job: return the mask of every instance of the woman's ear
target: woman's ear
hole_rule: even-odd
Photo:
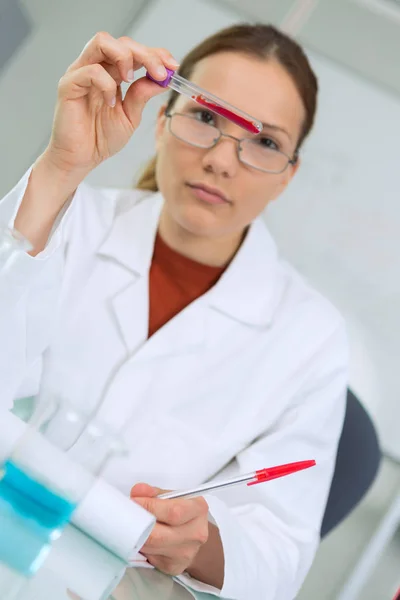
[[[291,165],[291,170],[290,179],[292,179],[294,177],[298,170],[300,166],[301,162],[301,159],[298,155],[296,161],[294,165]]]
[[[276,188],[275,193],[271,199],[271,202],[279,198],[285,190],[297,172],[300,165],[300,158],[298,157],[294,165],[290,164],[287,168],[282,174],[281,180],[277,184]]]
[[[167,106],[167,104],[163,104],[159,110],[158,113],[156,123],[156,130],[155,134],[156,140],[156,149],[158,153],[161,138],[166,128],[166,124],[167,118],[165,114]]]
[[[291,181],[296,174],[300,166],[300,158],[298,155],[295,164],[289,164],[287,169],[285,170],[284,174],[283,189],[285,189]]]

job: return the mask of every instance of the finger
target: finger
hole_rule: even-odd
[[[154,48],[155,52],[159,54],[161,57],[164,63],[165,64],[170,68],[174,70],[178,68],[180,64],[174,57],[171,53],[171,52],[164,48]]]
[[[118,68],[116,65],[112,65],[104,62],[100,64],[104,69],[115,81],[117,85],[121,85],[123,78],[122,78]]]
[[[86,45],[77,60],[69,67],[68,71],[74,71],[84,66],[103,63],[111,64],[116,66],[121,80],[128,82],[133,81],[133,58],[131,49],[125,44],[116,39],[106,32],[98,32]]]
[[[154,49],[140,44],[127,36],[118,39],[130,49],[135,60],[133,69],[134,67],[135,70],[143,66],[144,66],[155,79],[161,81],[167,77],[166,67],[175,70],[179,65],[179,64],[168,51],[159,53],[159,49]]]
[[[183,561],[182,562],[168,557],[158,556],[154,556],[150,555],[146,558],[150,564],[160,571],[168,575],[175,577],[181,575],[191,563],[191,560]]]
[[[160,94],[165,93],[168,89],[161,86],[156,83],[151,81],[146,77],[142,77],[131,84],[126,93],[123,103],[125,113],[133,126],[135,127],[139,124],[144,107],[150,99]]]
[[[185,499],[176,499],[140,498],[134,498],[134,501],[153,514],[156,518],[158,522],[176,527],[185,524],[192,520],[202,516],[208,515],[208,506],[206,502],[203,498]]]
[[[87,95],[93,87],[102,92],[105,100],[110,106],[115,106],[115,102],[117,93],[117,85],[115,81],[104,69],[100,64],[93,64],[66,74],[59,80],[58,93],[60,99],[67,100],[75,100]]]
[[[132,488],[130,494],[131,498],[136,497],[155,497],[164,492],[163,490],[149,485],[145,483],[136,483]]]
[[[180,527],[173,527],[161,523],[157,523],[145,544],[140,551],[143,554],[164,555],[169,556],[174,552],[176,547],[178,547],[184,543],[184,537],[185,531],[181,531],[182,528],[188,527],[187,524]]]
[[[174,556],[184,552],[185,547],[197,548],[207,542],[209,533],[207,520],[195,519],[184,525],[177,527],[173,527],[159,523],[156,524],[145,544],[141,549],[141,553],[145,555]]]

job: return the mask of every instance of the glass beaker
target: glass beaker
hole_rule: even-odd
[[[34,574],[47,556],[53,541],[59,537],[66,524],[70,522],[73,512],[89,490],[94,480],[102,471],[110,459],[124,453],[124,448],[114,434],[83,411],[63,399],[54,397],[37,406],[27,424],[25,432],[0,468],[0,561],[15,571],[28,577]]]

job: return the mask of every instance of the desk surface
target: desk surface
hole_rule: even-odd
[[[0,600],[194,600],[215,600],[215,596],[189,591],[171,578],[151,568],[128,568],[125,563],[87,536],[70,525],[52,548],[42,567],[32,579],[27,581],[9,573],[4,567],[0,568]]]

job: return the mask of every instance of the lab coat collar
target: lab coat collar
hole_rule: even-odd
[[[242,244],[233,260],[216,285],[209,293],[210,303],[214,308],[244,323],[255,326],[268,326],[272,320],[283,290],[283,278],[280,270],[277,248],[262,218],[261,216],[252,223]]]
[[[262,218],[258,217],[250,226],[244,241],[233,260],[217,283],[204,299],[209,306],[243,323],[255,326],[267,326],[272,320],[283,290],[283,280],[276,246]],[[111,231],[99,250],[99,254],[107,256],[117,261],[137,275],[142,276],[147,274],[151,264],[156,234],[163,202],[163,196],[159,192],[154,194],[146,194],[135,204],[127,210],[121,210],[116,216]]]
[[[117,211],[111,230],[99,249],[98,254],[113,259],[137,275],[142,276],[146,275],[151,264],[158,224],[163,203],[163,199],[160,193],[145,193],[134,205]]]

